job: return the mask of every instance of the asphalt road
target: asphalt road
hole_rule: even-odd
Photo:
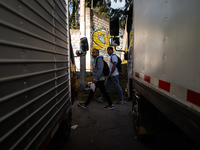
[[[73,115],[72,125],[78,125],[76,129],[72,129],[70,138],[66,145],[64,149],[80,149],[84,150],[85,149],[98,150],[105,149],[109,150],[117,149],[115,150],[122,149],[134,149],[138,147],[143,147],[141,143],[134,139],[134,135],[133,124],[131,116],[131,102],[127,102],[127,104],[119,105],[114,104],[115,109],[111,110],[104,110],[103,107],[107,105],[107,102],[101,103],[95,101],[91,101],[90,106],[89,104],[88,110],[83,109],[77,106],[78,101],[76,101],[73,106]]]
[[[200,148],[196,143],[185,137],[169,136],[158,136],[150,141],[146,142],[141,142],[135,138],[133,123],[131,115],[131,111],[132,105],[131,101],[127,101],[127,103],[122,105],[117,105],[115,104],[117,101],[114,102],[115,108],[112,110],[107,111],[102,108],[108,104],[106,102],[102,103],[92,100],[87,110],[84,109],[77,106],[78,101],[76,101],[72,107],[73,114],[72,115],[73,118],[72,123],[72,127],[77,127],[71,130],[70,138],[63,148],[60,149],[65,150],[177,150],[186,149],[195,150]],[[54,147],[50,149],[59,149]]]

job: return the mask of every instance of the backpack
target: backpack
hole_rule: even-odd
[[[117,56],[118,60],[117,64],[116,65],[116,66],[118,70],[118,72],[122,72],[122,67],[121,63],[122,63],[121,59],[115,54],[113,54]],[[112,62],[112,55],[111,57],[111,64]]]
[[[102,59],[104,63],[104,65],[103,72],[104,76],[108,76],[110,72],[109,68],[107,63]],[[97,61],[99,57],[98,57],[96,61],[97,63]]]

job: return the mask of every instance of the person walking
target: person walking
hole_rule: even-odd
[[[106,89],[104,84],[105,78],[103,72],[104,63],[103,60],[103,56],[99,56],[99,50],[97,49],[93,49],[92,54],[92,56],[95,60],[93,64],[93,79],[92,83],[94,83],[96,88],[99,88],[101,92],[105,97],[108,102],[108,105],[103,109],[108,110],[114,109],[114,105],[113,105],[109,95]],[[90,90],[87,101],[84,103],[79,103],[77,104],[80,108],[81,107],[85,109],[88,109],[88,106],[94,94],[94,91],[92,90]]]
[[[107,50],[108,55],[110,56],[109,65],[110,73],[107,78],[105,86],[107,91],[108,91],[108,90],[112,83],[117,91],[118,91],[120,100],[115,104],[124,104],[126,103],[125,99],[124,101],[123,92],[119,83],[119,74],[118,70],[116,66],[118,62],[118,59],[116,55],[114,54],[113,53],[113,49],[112,47],[108,47]],[[103,101],[104,94],[102,93],[100,97],[95,97],[96,100],[100,102],[104,102]],[[124,75],[126,74],[123,70],[122,73]]]

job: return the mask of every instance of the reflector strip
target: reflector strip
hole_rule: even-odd
[[[150,76],[145,75],[144,78],[144,80],[150,83]]]
[[[191,90],[187,89],[184,88],[174,84],[172,84],[168,82],[161,80],[158,79],[147,75],[145,75],[141,73],[136,72],[134,73],[135,77],[136,77],[149,83],[152,85],[153,85],[168,92],[172,95],[174,96],[172,97],[178,97],[185,101],[187,101],[200,107],[200,93],[195,92]]]
[[[200,93],[195,92],[190,90],[187,90],[187,101],[188,101],[200,107]]]
[[[50,135],[41,149],[41,150],[45,150],[52,138],[51,135]]]
[[[138,77],[139,79],[139,73],[136,72],[135,74],[137,78]]]
[[[49,143],[52,139],[56,132],[60,126],[65,117],[67,113],[66,111],[62,117],[59,122],[51,133],[51,134],[46,141],[41,149],[41,150],[45,150]]]
[[[168,92],[170,92],[170,83],[160,80],[159,79],[159,83],[158,87]]]

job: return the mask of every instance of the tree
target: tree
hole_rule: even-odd
[[[93,8],[94,11],[98,13],[103,15],[103,16],[108,18],[110,16],[108,16],[110,12],[111,0],[90,0],[86,0],[86,7],[90,7]],[[93,5],[93,6],[90,5],[94,4]],[[93,1],[93,3],[91,2]]]
[[[121,28],[124,28],[125,26],[126,14],[127,16],[126,12],[124,12],[125,9],[129,4],[132,0],[125,0],[125,6],[123,8],[115,9],[111,8],[111,0],[85,0],[85,3],[86,7],[91,7],[91,5],[93,5],[92,7],[94,11],[100,14],[101,14],[107,18],[115,16],[118,16],[120,19],[120,24]],[[79,13],[79,8],[80,0],[69,0],[70,14],[70,28],[77,29],[79,28],[79,17],[78,19]],[[122,2],[122,0],[113,0],[113,2]]]
[[[78,14],[79,8],[80,0],[69,0],[69,6],[70,10],[69,14],[70,12],[69,17],[70,28],[74,29],[78,29],[80,25],[79,26],[79,22],[78,19],[79,21]]]
[[[127,9],[128,7],[132,2],[132,0],[125,0],[125,6],[121,8],[115,9],[111,8],[110,11],[110,17],[115,17],[113,16],[119,17],[120,25],[121,28],[125,28],[126,21],[126,17],[128,13]],[[122,0],[121,0],[114,0],[114,2],[119,2],[117,1],[122,2]]]

